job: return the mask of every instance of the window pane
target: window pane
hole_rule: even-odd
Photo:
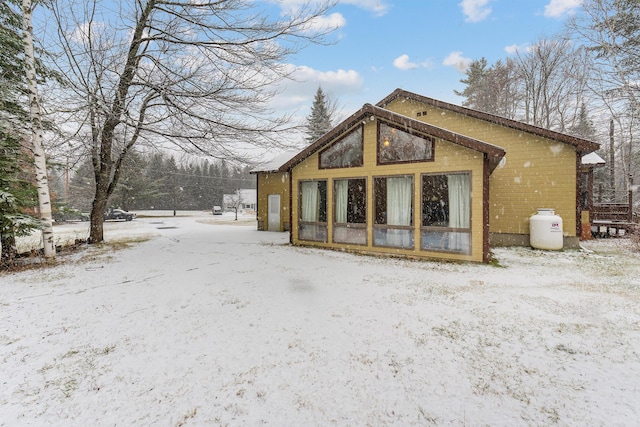
[[[315,181],[301,182],[301,212],[300,217],[302,221],[309,222],[315,222],[319,221],[319,208],[320,200],[318,188],[318,182]]]
[[[374,178],[374,217],[375,221],[374,230],[374,245],[404,248],[414,248],[413,225],[413,178],[409,176],[398,176],[396,177]]]
[[[298,234],[299,239],[304,240],[327,241],[327,224],[326,226],[327,202],[326,197],[327,193],[326,188],[326,181],[305,181],[300,183],[300,208]]]
[[[468,254],[470,253],[470,233],[465,231],[441,231],[428,229],[430,230],[421,230],[421,249],[426,250],[457,252]]]
[[[374,199],[375,203],[374,222],[376,224],[387,224],[386,216],[387,218],[386,211],[387,210],[386,203],[387,196],[386,193],[386,178],[374,178]]]
[[[471,205],[470,173],[457,173],[453,174],[423,175],[422,180],[422,214],[421,249],[426,250],[434,250],[466,253],[470,253],[471,247],[470,221]]]
[[[333,241],[337,243],[346,243],[362,245],[367,245],[367,229],[363,227],[354,228],[344,225],[334,225],[333,234]]]
[[[398,176],[400,177],[374,178],[375,206],[375,224],[382,224],[408,226],[412,225],[412,195],[413,179],[409,176]]]
[[[366,223],[366,179],[343,179],[334,181],[335,213],[334,223],[362,224]]]
[[[327,242],[327,226],[318,224],[307,224],[301,223],[299,225],[298,238],[301,240]]]
[[[449,210],[448,187],[448,183],[446,175],[432,175],[428,176],[423,176],[423,185],[422,226],[448,226],[449,220]]]
[[[379,164],[406,162],[432,160],[433,141],[431,138],[414,135],[399,129],[390,126],[384,123],[379,123],[378,146],[378,160]]]
[[[340,140],[320,153],[320,168],[332,168],[363,166],[363,128],[360,126]]]
[[[367,244],[366,219],[366,178],[358,179],[340,179],[334,181],[334,204],[335,208],[334,215],[333,241],[338,243]]]
[[[412,249],[414,246],[413,229],[404,229],[382,228],[374,228],[374,245],[379,246],[397,247],[401,248]]]
[[[326,206],[326,198],[327,194],[326,187],[326,181],[306,181],[300,183],[300,196],[301,202],[300,211],[301,209],[300,216],[301,220],[307,222],[326,222],[327,207]]]

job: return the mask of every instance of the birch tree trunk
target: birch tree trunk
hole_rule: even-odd
[[[25,70],[28,89],[34,160],[39,207],[39,216],[43,224],[42,234],[43,238],[44,256],[48,259],[54,259],[56,255],[52,223],[52,211],[46,165],[46,159],[43,147],[43,130],[37,86],[33,37],[32,14],[32,0],[23,0],[22,4],[23,20],[23,39],[25,54]]]

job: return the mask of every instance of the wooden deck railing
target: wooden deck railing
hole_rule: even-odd
[[[632,193],[629,192],[627,203],[594,203],[591,212],[592,234],[596,236],[625,235],[636,230],[640,227],[640,215],[633,211],[632,197]],[[621,234],[620,230],[625,230]]]
[[[612,221],[633,222],[633,213],[631,203],[594,203],[592,212],[591,213],[593,221]]]

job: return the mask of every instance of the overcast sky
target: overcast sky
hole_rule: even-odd
[[[284,93],[277,99],[278,107],[289,109],[299,109],[301,115],[307,115],[318,85],[338,99],[345,116],[354,112],[365,103],[376,103],[398,87],[444,101],[460,104],[463,99],[455,95],[453,91],[465,88],[460,82],[467,64],[473,59],[484,57],[491,63],[514,54],[515,49],[524,49],[542,36],[549,36],[561,30],[566,19],[576,11],[583,0],[343,0],[321,21],[338,29],[331,36],[333,44],[326,46],[310,46],[291,59],[291,64],[300,83],[289,83]],[[279,3],[283,14],[302,0],[284,0]]]

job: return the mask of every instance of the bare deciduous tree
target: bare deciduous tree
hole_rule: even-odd
[[[542,39],[528,48],[517,51],[515,56],[489,66],[484,58],[472,62],[467,73],[467,78],[460,81],[468,86],[462,91],[455,91],[456,94],[466,98],[463,105],[516,120],[520,120],[537,126],[560,131],[566,131],[576,126],[580,119],[580,109],[584,104],[590,67],[583,48],[575,47],[569,40],[558,37]]]
[[[92,159],[95,179],[95,195],[91,211],[90,243],[103,241],[102,215],[120,177],[120,167],[135,144],[172,144],[188,152],[203,153],[220,158],[241,158],[248,144],[266,147],[283,144],[277,136],[288,127],[288,117],[274,118],[266,103],[273,97],[274,83],[288,77],[290,70],[285,63],[286,58],[310,42],[321,42],[330,29],[314,29],[318,18],[333,5],[310,2],[284,17],[276,17],[266,9],[269,4],[240,0],[195,1],[187,0],[155,0],[110,2],[69,0],[54,2],[53,12],[57,25],[57,65],[69,78],[72,91],[64,93],[67,110],[67,126],[75,125],[77,134]]]
[[[576,125],[580,114],[580,109],[586,93],[586,82],[589,75],[589,64],[585,57],[583,50],[578,47],[574,47],[570,40],[557,37],[540,40],[524,51],[518,51],[514,60],[521,87],[523,121],[538,126],[563,132]]]
[[[617,143],[608,150],[612,160],[617,159],[624,173],[620,180],[626,184],[625,193],[640,170],[640,159],[638,155],[637,140],[634,136],[637,131],[640,106],[640,3],[636,0],[586,0],[581,8],[581,12],[570,21],[569,27],[574,37],[586,46],[591,54],[594,65],[594,76],[590,84],[591,89],[599,98],[605,109],[609,111],[613,131],[611,137]],[[611,160],[609,166],[611,183],[613,194],[618,181],[615,176],[616,164]]]

